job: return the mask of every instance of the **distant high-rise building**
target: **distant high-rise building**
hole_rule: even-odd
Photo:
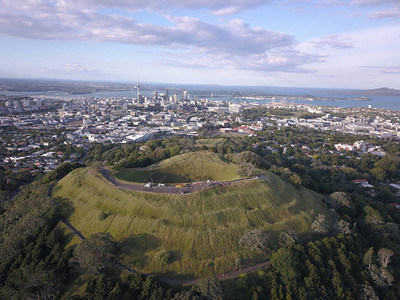
[[[184,100],[188,100],[189,98],[189,92],[185,90],[185,91],[182,92],[182,99]]]
[[[144,102],[144,98],[142,94],[140,92],[140,84],[138,81],[136,87],[137,92],[137,96],[136,99],[137,103],[142,103]]]

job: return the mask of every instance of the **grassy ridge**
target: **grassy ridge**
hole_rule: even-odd
[[[208,152],[192,152],[190,153],[182,154],[163,161],[152,169],[120,169],[114,174],[117,178],[127,181],[144,183],[150,181],[156,183],[162,182],[165,183],[173,183],[199,181],[204,181],[208,179],[224,181],[239,179],[241,177],[237,174],[238,166],[234,164],[223,162],[217,154]]]
[[[70,199],[74,210],[69,219],[86,237],[97,232],[110,232],[119,243],[121,248],[120,259],[132,267],[145,272],[155,271],[169,275],[202,276],[225,273],[234,269],[234,260],[240,256],[247,264],[263,259],[240,247],[238,242],[243,233],[255,227],[261,228],[269,232],[274,242],[278,232],[291,228],[300,233],[306,234],[310,229],[310,225],[317,213],[322,213],[329,217],[329,211],[322,200],[322,196],[304,188],[296,189],[273,174],[269,174],[269,181],[253,180],[244,181],[225,187],[215,187],[191,194],[182,195],[146,193],[116,189],[92,169],[77,169],[62,179],[53,191],[54,196]],[[173,262],[163,268],[155,263],[153,258],[157,252],[163,249],[173,251]],[[102,212],[108,215],[103,221],[99,216]]]

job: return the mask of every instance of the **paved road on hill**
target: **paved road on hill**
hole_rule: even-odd
[[[145,187],[144,184],[123,182],[116,180],[112,174],[108,169],[104,168],[99,168],[98,171],[102,174],[105,179],[113,185],[119,188],[129,190],[142,191],[155,193],[178,194],[186,194],[191,193],[210,187],[218,185],[224,187],[231,184],[244,181],[253,180],[248,178],[221,182],[217,181],[203,182],[198,182],[191,184],[189,184],[185,187],[178,188],[170,185]],[[266,177],[265,180],[269,180]]]
[[[269,265],[270,261],[266,261],[261,263],[228,273],[223,274],[215,276],[217,279],[222,280],[228,279],[246,273],[250,272],[254,270],[262,268]],[[193,284],[205,278],[189,279],[182,279],[166,277],[158,276],[159,280],[164,283],[172,285]],[[78,237],[82,241],[86,239],[84,235],[66,219],[62,218],[61,222],[66,225],[69,230]],[[120,262],[115,260],[114,263],[117,266],[131,273],[140,273],[134,270],[128,266]],[[142,274],[147,276],[150,274]]]

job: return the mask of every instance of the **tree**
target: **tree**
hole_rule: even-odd
[[[366,265],[368,265],[368,270],[370,270],[372,265],[373,259],[374,250],[372,246],[365,254],[363,258],[363,263]]]
[[[370,173],[379,181],[383,181],[385,179],[386,175],[386,174],[385,170],[380,167],[376,167],[372,169],[371,168]]]
[[[391,273],[385,268],[380,268],[374,264],[372,264],[369,273],[371,277],[375,284],[381,287],[389,286],[393,283],[394,279]]]
[[[374,226],[384,223],[381,215],[378,211],[374,209],[370,206],[369,205],[364,207],[365,217],[365,221],[370,224]]]
[[[159,287],[159,283],[158,278],[154,275],[149,275],[144,281],[142,287],[141,293],[140,295],[142,299],[149,299],[153,292],[155,292]]]
[[[90,238],[85,240],[74,249],[73,256],[70,261],[73,267],[79,272],[86,272],[92,276],[100,275],[104,271],[111,265],[112,261],[115,256],[116,248],[116,244],[112,236],[108,233],[94,233]]]
[[[378,260],[382,267],[385,268],[386,268],[389,263],[391,258],[394,254],[394,252],[390,249],[385,248],[381,248],[378,252]]]
[[[321,214],[318,214],[316,217],[315,221],[312,223],[311,228],[313,232],[320,234],[326,234],[328,231],[328,226],[326,222],[326,218],[325,215]]]
[[[379,299],[376,294],[372,286],[368,285],[361,284],[361,290],[360,288],[361,299],[366,300],[379,300]]]
[[[206,297],[206,299],[214,300],[214,299],[218,300],[222,300],[223,298],[223,291],[221,282],[216,278],[214,276],[213,278],[205,279],[201,280],[197,285],[198,288],[201,294]]]
[[[54,272],[49,272],[39,267],[38,270],[33,270],[33,268],[27,268],[31,271],[27,277],[25,283],[25,288],[32,293],[32,296],[36,296],[39,299],[50,299],[56,297],[60,283],[60,280]]]
[[[242,259],[239,257],[235,259],[235,267],[238,269],[240,269],[242,264]]]
[[[261,252],[267,249],[268,245],[268,241],[269,239],[267,233],[259,229],[255,229],[245,233],[241,238],[239,242],[239,244],[249,249],[249,250],[257,252]]]
[[[294,231],[290,229],[289,231],[281,233],[279,237],[279,242],[280,246],[285,247],[292,247],[297,244],[301,242]]]
[[[119,282],[116,283],[116,284],[109,294],[107,300],[117,300],[121,299],[123,295],[123,291],[121,287]]]
[[[301,177],[297,174],[293,172],[292,173],[289,177],[289,181],[297,188],[301,188],[300,187],[302,183]]]
[[[239,166],[238,173],[239,175],[249,177],[253,174],[255,170],[255,166],[253,164],[249,163],[244,163],[246,164],[242,164]]]
[[[338,228],[339,232],[343,233],[343,234],[347,235],[351,233],[350,225],[347,221],[343,220],[340,220],[338,223]]]
[[[60,179],[67,175],[69,173],[76,168],[82,167],[83,166],[79,163],[75,162],[67,162],[58,166],[53,170],[47,174],[42,179],[44,183],[49,183],[52,181]]]
[[[271,265],[281,274],[283,278],[288,284],[295,283],[297,279],[301,276],[301,272],[299,272],[299,265],[300,261],[298,252],[292,249],[285,248],[281,248],[272,254],[271,261]]]
[[[390,223],[386,223],[385,226],[385,233],[386,231],[389,235],[389,238],[394,240],[395,241],[399,243],[400,241],[400,228],[399,224],[392,222]]]
[[[385,268],[380,268],[380,276],[385,284],[385,285],[390,286],[394,282],[394,278],[392,274]]]
[[[170,158],[171,157],[178,155],[180,153],[181,149],[179,145],[174,145],[170,147],[169,147],[166,149],[169,154]]]
[[[172,253],[170,251],[164,250],[160,250],[162,251],[157,252],[155,256],[154,255],[154,260],[163,267],[165,265],[171,262],[172,257]]]
[[[330,198],[334,201],[335,205],[339,207],[346,207],[351,208],[351,204],[349,199],[346,193],[344,192],[335,192],[331,194],[330,193]]]
[[[375,198],[378,202],[379,201],[386,203],[390,203],[396,200],[396,198],[393,194],[388,187],[381,187]]]

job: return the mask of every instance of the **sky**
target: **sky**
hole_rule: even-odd
[[[400,89],[400,0],[230,0],[15,0],[0,0],[0,78],[35,78],[143,82],[295,87],[334,88],[355,88],[364,89],[386,87]]]

